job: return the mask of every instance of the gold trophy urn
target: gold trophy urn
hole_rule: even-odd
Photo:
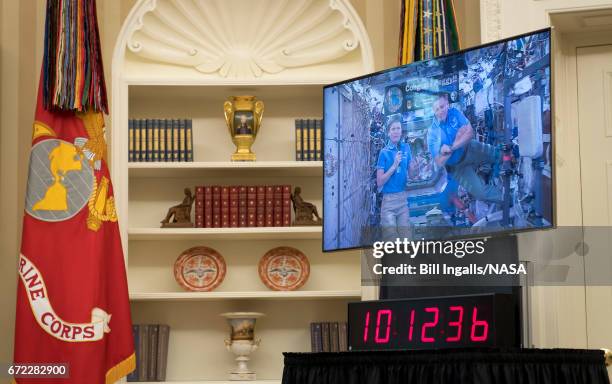
[[[236,146],[236,150],[231,157],[231,161],[256,161],[256,155],[251,149],[260,127],[265,104],[254,96],[232,96],[224,104],[224,113],[227,126],[233,142]]]

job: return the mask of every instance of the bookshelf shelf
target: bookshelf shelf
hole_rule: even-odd
[[[324,291],[256,291],[234,292],[136,292],[130,292],[130,301],[203,301],[207,300],[211,301],[232,299],[233,300],[240,300],[244,299],[251,300],[297,299],[301,300],[320,299],[359,299],[361,295],[361,290],[328,290]]]
[[[130,178],[176,178],[217,177],[227,175],[230,171],[232,176],[251,175],[256,172],[257,176],[266,177],[270,176],[279,177],[322,177],[322,161],[270,161],[248,162],[230,162],[214,161],[212,162],[186,162],[182,163],[176,162],[171,163],[163,162],[156,162],[128,163],[129,174]]]
[[[280,240],[293,239],[321,239],[322,233],[322,228],[318,226],[306,227],[259,227],[237,228],[130,228],[128,231],[128,237],[130,241],[135,240],[137,241],[162,240],[172,241],[177,240],[210,240],[214,239],[227,240],[255,240],[276,239]]]

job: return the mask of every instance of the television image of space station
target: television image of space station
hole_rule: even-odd
[[[325,87],[323,143],[324,155],[324,208],[323,251],[370,247],[375,241],[400,237],[439,239],[553,227],[553,155],[551,121],[551,84],[550,29],[536,32],[433,59],[414,63]]]

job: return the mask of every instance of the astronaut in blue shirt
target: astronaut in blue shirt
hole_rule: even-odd
[[[468,119],[457,109],[449,106],[448,95],[444,93],[439,93],[434,101],[433,108],[435,116],[428,134],[428,146],[437,167],[445,166],[452,178],[477,200],[498,203],[503,202],[503,195],[501,189],[493,185],[486,184],[477,173],[477,167],[483,163],[498,163],[501,159],[501,152],[493,146],[479,142],[474,139],[474,131]]]
[[[386,129],[389,140],[386,146],[380,151],[377,164],[376,180],[378,189],[382,192],[383,196],[381,208],[381,225],[383,232],[383,236],[387,241],[396,238],[410,238],[410,227],[408,203],[408,193],[406,189],[408,178],[408,171],[412,174],[416,171],[417,165],[415,161],[411,159],[410,147],[401,141],[402,131],[400,115],[394,115],[389,118]]]

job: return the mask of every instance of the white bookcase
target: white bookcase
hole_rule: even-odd
[[[346,319],[346,302],[361,298],[359,251],[324,254],[321,250],[321,227],[160,229],[158,224],[170,206],[182,200],[184,188],[199,185],[248,185],[289,184],[302,187],[304,200],[314,202],[322,213],[322,162],[295,162],[294,118],[322,116],[322,87],[326,84],[373,71],[372,51],[364,27],[347,0],[284,1],[139,0],[122,27],[113,58],[111,161],[128,276],[133,322],[138,323],[162,323],[171,325],[167,372],[167,382],[200,383],[225,383],[235,358],[223,346],[230,329],[219,314],[231,311],[258,311],[266,315],[257,321],[256,336],[262,340],[249,365],[256,371],[260,383],[279,383],[283,365],[282,351],[305,352],[310,350],[309,323],[315,321],[341,321]],[[128,118],[189,118],[193,120],[194,163],[128,163]],[[222,106],[228,96],[252,94],[265,103],[262,127],[253,147],[258,162],[240,163],[228,161],[234,148],[226,128]],[[173,279],[173,263],[182,251],[197,245],[212,247],[222,254],[227,264],[227,272],[224,282],[212,292],[185,292]],[[257,263],[267,250],[284,245],[296,247],[306,254],[311,264],[310,279],[300,290],[289,292],[270,291],[258,278]],[[229,17],[245,28],[238,32],[226,25]]]

